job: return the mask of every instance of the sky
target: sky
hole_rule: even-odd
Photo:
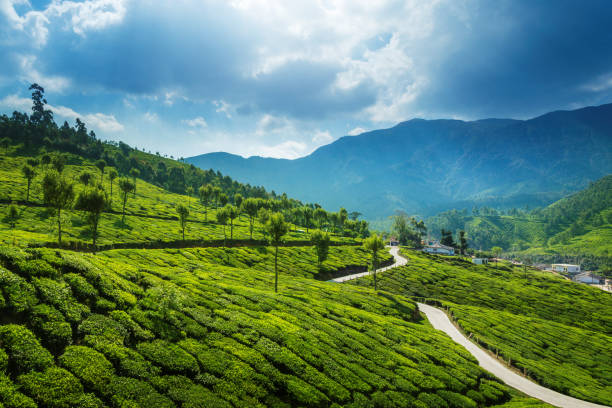
[[[612,1],[596,0],[433,0],[429,1],[369,0],[117,0],[55,1],[0,0],[0,112],[30,111],[28,84],[35,82],[43,86],[57,122],[73,124],[78,116],[103,140],[120,140],[142,149],[183,158],[217,150],[247,156],[298,158],[340,137],[386,127],[414,118],[452,118],[470,120],[493,117],[530,118],[549,111],[612,103]]]

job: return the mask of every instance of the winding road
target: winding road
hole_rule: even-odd
[[[507,385],[533,397],[555,406],[565,408],[606,408],[607,406],[588,402],[571,397],[541,386],[519,375],[508,368],[498,360],[473,343],[458,330],[450,320],[446,313],[439,309],[422,303],[417,303],[419,309],[427,318],[433,327],[446,333],[453,341],[462,346],[477,359],[480,366],[501,380]],[[389,251],[393,256],[395,260],[394,264],[385,268],[378,269],[377,274],[399,266],[406,265],[408,261],[399,254],[399,247],[391,247]],[[333,279],[332,282],[343,282],[359,278],[374,273],[372,272],[363,272]]]

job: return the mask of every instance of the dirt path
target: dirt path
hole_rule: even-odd
[[[441,310],[429,305],[418,303],[419,310],[425,314],[427,318],[435,329],[443,331],[450,336],[452,340],[466,348],[478,361],[480,366],[500,379],[508,385],[528,395],[558,407],[575,408],[583,408],[606,407],[606,406],[588,402],[571,397],[541,386],[517,374],[506,367],[498,360],[488,354],[483,350],[469,340],[454,326],[446,314]]]
[[[389,252],[393,256],[395,261],[392,265],[382,268],[376,270],[377,273],[383,272],[396,267],[405,265],[408,262],[407,259],[399,255],[399,247],[390,247]],[[372,274],[374,271],[368,271],[340,277],[330,280],[332,282],[340,283],[355,279]]]
[[[497,377],[509,386],[533,397],[555,406],[565,408],[606,408],[606,406],[588,402],[571,397],[541,386],[514,372],[466,338],[453,324],[445,313],[441,310],[425,304],[417,303],[420,311],[424,314],[435,329],[445,332],[453,341],[462,346],[477,359],[480,366]],[[399,255],[399,247],[391,247],[389,251],[394,257],[395,263],[387,267],[378,269],[376,273],[383,272],[392,268],[405,265],[408,261],[403,257]],[[344,282],[372,274],[371,271],[344,276],[329,281],[331,282]]]

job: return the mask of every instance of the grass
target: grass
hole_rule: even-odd
[[[404,254],[409,260],[407,265],[379,275],[379,288],[391,293],[435,299],[449,307],[458,323],[486,346],[498,352],[507,362],[509,358],[514,366],[529,373],[538,382],[564,393],[595,402],[607,404],[612,403],[611,383],[612,371],[610,348],[612,341],[612,295],[598,289],[572,282],[552,273],[528,269],[526,275],[523,269],[504,262],[496,266],[475,265],[455,257],[442,257],[404,250]],[[365,277],[353,282],[354,285],[373,287],[372,277]]]
[[[122,223],[118,184],[115,179],[113,190],[113,203],[112,208],[115,213],[106,212],[101,215],[98,244],[103,245],[130,243],[168,243],[182,241],[182,236],[175,207],[180,203],[189,203],[190,213],[186,234],[186,240],[218,241],[224,239],[224,228],[215,221],[216,209],[206,208],[195,198],[169,192],[141,180],[137,180],[137,188],[135,196],[129,195],[126,208],[126,222]],[[43,206],[39,175],[33,180],[30,195],[30,201],[34,206],[18,205],[20,216],[13,231],[5,216],[9,200],[25,201],[27,182],[19,171],[28,158],[0,156],[0,200],[4,200],[5,204],[0,204],[0,242],[22,246],[44,245],[57,240],[55,212]],[[90,228],[83,213],[72,210],[66,210],[63,217],[63,234],[67,245],[83,245],[91,242]],[[233,239],[246,240],[250,238],[248,219],[244,215],[234,220]],[[70,179],[78,180],[79,174],[88,171],[99,177],[99,170],[93,166],[81,165],[67,165],[64,174]],[[288,241],[308,241],[309,237],[302,228],[294,226],[284,239]],[[267,239],[260,224],[256,222],[252,239],[259,240]],[[359,243],[361,240],[333,235],[331,240],[337,243]],[[109,180],[104,178],[105,191],[110,192]],[[225,235],[230,238],[230,225],[225,228]],[[85,187],[77,184],[77,192]]]
[[[239,264],[243,249],[230,251],[230,258],[238,267],[225,265],[213,250],[113,250],[96,255],[46,249],[24,251],[14,247],[0,247],[3,324],[0,328],[1,401],[6,406],[16,406],[11,401],[22,400],[21,406],[97,406],[198,407],[262,406],[283,407],[371,406],[402,407],[456,406],[469,407],[502,405],[517,397],[483,371],[465,350],[421,320],[412,301],[404,297],[353,286],[328,283],[283,273],[278,294],[272,292],[273,275],[266,271],[269,264],[267,255],[247,269]],[[282,257],[289,263],[293,256]]]

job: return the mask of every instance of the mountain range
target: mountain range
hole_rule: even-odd
[[[309,155],[295,160],[266,158],[255,156],[247,158],[227,153],[210,153],[188,158],[187,162],[204,169],[212,168],[243,182],[282,192],[306,202],[317,202],[330,209],[345,205],[349,211],[360,211],[367,219],[380,219],[399,210],[412,214],[426,216],[452,208],[469,208],[473,206],[489,206],[501,208],[547,205],[612,172],[612,104],[569,111],[555,111],[529,120],[489,119],[472,121],[415,119],[400,123],[391,128],[371,131],[355,136],[346,136],[319,148]]]

